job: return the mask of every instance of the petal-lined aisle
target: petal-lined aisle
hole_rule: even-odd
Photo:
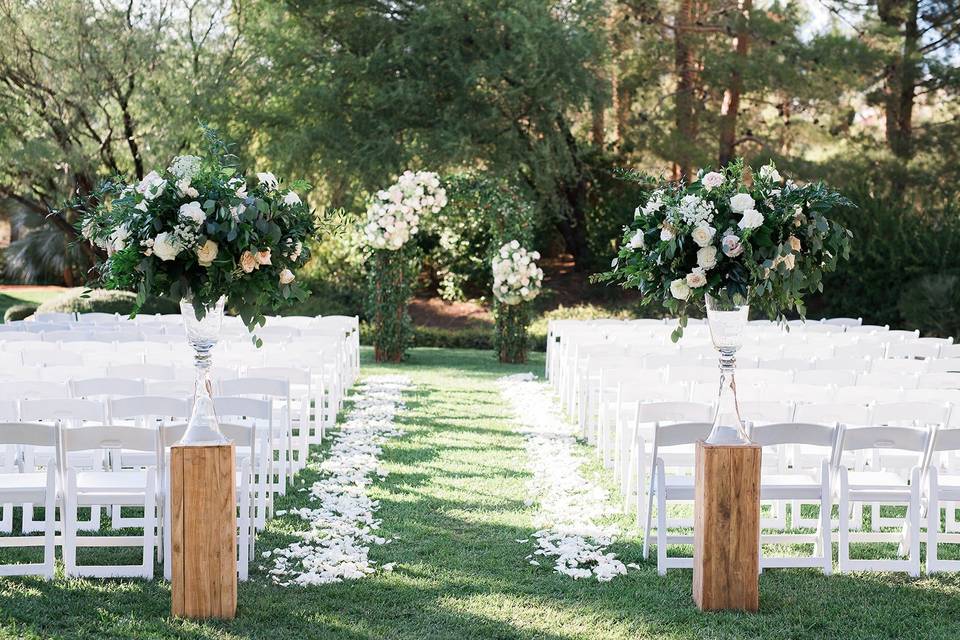
[[[528,484],[529,494],[528,503],[536,503],[538,508],[533,525],[540,528],[533,535],[538,546],[533,555],[551,559],[557,572],[579,579],[594,576],[600,581],[608,581],[626,572],[626,565],[606,550],[620,530],[617,526],[600,522],[618,514],[606,490],[586,478],[580,471],[586,460],[577,453],[573,426],[560,415],[557,403],[546,385],[537,381],[533,374],[517,374],[501,378],[498,382],[503,397],[512,408],[519,430],[526,435],[527,465],[533,476]],[[539,560],[529,559],[532,565],[539,566]]]
[[[375,476],[383,478],[387,475],[380,465],[379,460],[384,442],[403,433],[395,424],[396,416],[405,409],[402,394],[412,387],[407,376],[371,376],[359,385],[352,399],[353,405],[341,427],[333,436],[333,443],[327,456],[320,465],[322,476],[309,487],[309,500],[319,506],[297,508],[290,511],[308,523],[309,529],[299,534],[301,539],[283,548],[264,553],[264,557],[273,557],[274,566],[270,571],[274,582],[281,585],[308,585],[323,584],[358,578],[375,572],[376,568],[369,558],[370,545],[382,545],[389,541],[377,534],[381,522],[374,516],[380,504],[368,495],[367,489],[374,481]]]

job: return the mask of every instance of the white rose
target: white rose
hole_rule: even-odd
[[[711,269],[717,265],[717,248],[714,246],[705,246],[698,250],[697,255],[697,262],[699,266],[705,270]]]
[[[740,239],[737,235],[729,234],[723,237],[721,243],[723,253],[728,257],[733,258],[738,256],[743,253],[744,249]]]
[[[638,230],[631,238],[628,245],[631,249],[638,249],[643,248],[645,244],[644,239],[644,233],[642,230]]]
[[[687,300],[691,293],[690,287],[687,284],[683,278],[673,280],[670,285],[670,292],[673,297],[680,300]]]
[[[206,218],[206,214],[203,210],[199,202],[193,200],[192,202],[186,203],[180,206],[178,215],[182,219],[189,220],[198,225],[202,224]]]
[[[196,252],[199,264],[204,267],[209,267],[217,256],[218,254],[218,246],[216,242],[208,239],[202,246],[196,249]]]
[[[122,251],[126,246],[126,241],[130,238],[130,233],[127,225],[121,225],[111,236],[112,245],[114,251]]]
[[[148,200],[144,199],[134,206],[134,208],[141,211],[145,213],[148,211]]]
[[[182,248],[171,232],[164,232],[157,235],[153,243],[153,251],[155,255],[164,261],[174,260],[180,252]]]
[[[283,198],[283,203],[289,206],[293,206],[301,204],[301,200],[296,192],[290,190]]]
[[[764,221],[764,217],[760,212],[751,208],[743,211],[742,217],[737,226],[741,229],[752,229],[761,226]]]
[[[662,241],[668,241],[672,240],[675,236],[673,229],[666,225],[661,228],[660,239]]]
[[[733,212],[737,213],[741,213],[747,210],[754,209],[755,205],[754,199],[748,193],[738,193],[731,198],[730,205]]]
[[[759,173],[761,178],[765,180],[770,180],[774,182],[781,182],[781,176],[773,164],[772,163],[761,167]]]
[[[276,189],[278,186],[278,180],[275,175],[269,172],[256,173],[256,175],[260,184],[265,187],[268,191]]]
[[[136,191],[142,195],[147,200],[152,200],[161,194],[167,183],[156,171],[150,171],[136,187]]]
[[[709,172],[701,178],[701,183],[707,191],[709,191],[723,184],[725,180],[723,174],[716,172]]]
[[[285,268],[280,272],[279,276],[279,280],[280,284],[285,285],[292,283],[295,279],[295,276],[291,270]]]
[[[703,224],[694,228],[691,235],[696,244],[701,247],[705,247],[711,243],[716,233],[716,229],[708,225]]]
[[[700,267],[695,267],[686,277],[686,284],[692,288],[699,288],[703,286],[707,283],[707,280],[704,269]]]

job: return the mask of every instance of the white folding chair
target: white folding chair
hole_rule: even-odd
[[[23,575],[39,575],[49,580],[55,576],[55,542],[57,491],[57,472],[56,455],[45,461],[45,471],[20,472],[15,465],[5,464],[0,473],[0,501],[4,509],[4,520],[10,514],[12,532],[12,507],[14,503],[28,505],[31,512],[34,504],[44,505],[43,536],[0,536],[0,548],[43,547],[43,561],[39,563],[24,563],[0,564],[0,576]],[[57,440],[56,424],[31,424],[23,422],[0,422],[0,445],[7,447],[28,447],[55,451]],[[28,533],[27,529],[21,527],[22,533]]]
[[[960,478],[956,464],[960,450],[960,429],[951,428],[936,431],[932,436],[931,457],[927,472],[926,492],[927,510],[927,523],[926,570],[928,574],[950,571],[960,571],[960,560],[943,559],[939,557],[938,543],[960,543],[960,534],[950,524],[956,521],[954,517],[957,504],[960,500]],[[944,506],[946,510],[946,525],[941,533],[941,510]],[[941,459],[945,464],[940,466]]]
[[[144,470],[91,471],[78,469],[68,463],[64,480],[64,536],[63,553],[66,574],[71,577],[141,577],[149,579],[153,578],[157,502],[156,497],[157,481],[155,468],[151,467]],[[112,450],[133,450],[148,452],[157,451],[157,432],[152,430],[126,426],[107,425],[75,427],[61,430],[61,440],[65,459],[70,460],[70,453]],[[102,504],[143,507],[143,536],[77,536],[77,507]],[[138,565],[82,565],[77,563],[76,553],[78,547],[142,547],[142,562]]]

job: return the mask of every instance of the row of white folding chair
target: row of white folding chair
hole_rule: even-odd
[[[7,467],[0,483],[0,496],[4,496],[4,520],[12,520],[11,503],[20,501],[11,491],[24,488],[25,483],[36,482],[39,476],[35,468],[66,469],[62,482],[62,504],[65,508],[63,527],[64,558],[68,574],[105,577],[126,576],[152,577],[155,521],[155,508],[164,504],[155,497],[161,490],[155,469],[166,470],[165,457],[159,448],[158,433],[170,428],[168,414],[179,399],[133,398],[121,400],[114,410],[134,424],[120,425],[77,424],[61,427],[62,419],[53,419],[59,433],[55,442],[3,442],[23,446],[31,454],[24,457],[18,468]],[[271,417],[269,403],[241,398],[216,398],[217,412],[226,419],[221,428],[238,448],[239,469],[238,483],[241,579],[245,579],[248,561],[253,548],[254,496],[257,501],[257,511],[262,514],[266,503],[267,452],[265,440],[258,444],[255,424],[238,425],[234,421]],[[75,563],[76,546],[137,546],[142,542],[144,550],[143,564],[133,569],[127,566],[81,567]],[[144,536],[84,536],[78,541],[75,533],[80,529],[99,529],[99,505],[114,505],[113,528],[143,527]],[[143,506],[145,517],[118,519],[121,506]],[[94,527],[80,525],[76,517],[76,507],[90,506]],[[5,423],[4,429],[16,434],[18,424],[26,428],[51,429],[49,423]],[[32,532],[32,503],[24,506],[23,532]],[[55,451],[47,457],[53,464],[35,464],[37,448]],[[31,540],[20,536],[0,544],[4,546],[29,545]],[[166,437],[168,446],[179,438],[185,426],[179,425]],[[52,511],[45,512],[44,530],[56,526]],[[38,412],[28,408],[24,412],[46,416],[62,413],[52,410]],[[33,567],[12,567],[7,572],[34,571]],[[68,421],[77,422],[76,407]],[[76,459],[78,452],[88,453],[88,458]],[[44,562],[44,575],[53,574]],[[36,498],[32,494],[21,499],[25,502]],[[49,504],[50,496],[45,496],[41,503]]]

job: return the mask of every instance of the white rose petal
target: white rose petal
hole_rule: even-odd
[[[754,199],[748,193],[738,193],[732,197],[730,201],[730,206],[733,212],[737,213],[741,213],[747,210],[754,209],[755,205]]]

